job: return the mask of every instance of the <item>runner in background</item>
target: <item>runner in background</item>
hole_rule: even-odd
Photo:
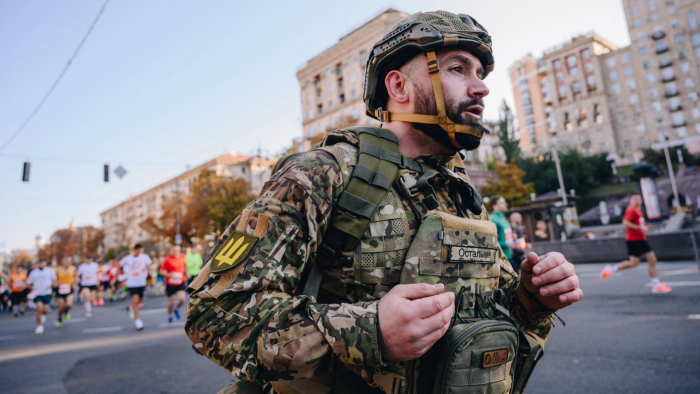
[[[45,259],[40,259],[36,265],[36,268],[31,271],[28,277],[27,282],[35,294],[33,301],[36,305],[36,311],[37,327],[34,332],[37,334],[43,334],[44,330],[45,316],[49,311],[49,304],[51,300],[52,289],[52,285],[57,278],[55,273],[51,268],[47,268]]]
[[[156,270],[157,274],[155,288],[155,293],[157,296],[161,296],[165,295],[165,278],[161,275],[160,270],[162,263],[164,258],[162,256],[159,251],[158,259],[154,263],[156,266]]]
[[[12,305],[14,316],[18,318],[18,312],[23,315],[25,310],[25,304],[27,300],[27,295],[28,291],[26,281],[27,283],[27,272],[25,268],[18,265],[11,274],[9,282],[10,282],[11,298]]]
[[[160,268],[160,274],[165,278],[166,288],[166,294],[168,297],[168,322],[173,323],[173,312],[178,320],[180,319],[179,309],[183,304],[185,300],[185,290],[187,285],[185,281],[186,272],[185,265],[185,256],[180,252],[181,248],[177,244],[170,247],[170,254],[166,256]],[[174,296],[177,296],[178,301],[177,305],[174,309]]]
[[[647,240],[645,233],[650,230],[650,226],[645,223],[644,217],[641,211],[642,202],[642,196],[638,193],[633,193],[630,198],[630,203],[627,208],[623,217],[623,225],[627,230],[626,242],[628,251],[629,259],[613,266],[607,265],[600,274],[601,280],[606,279],[619,270],[631,268],[638,266],[642,255],[647,259],[649,274],[651,278],[652,290],[654,294],[670,293],[672,288],[659,281],[656,265],[657,259]]]
[[[92,317],[91,308],[93,305],[97,305],[97,293],[98,275],[99,267],[97,263],[92,261],[92,255],[87,255],[85,260],[78,268],[76,281],[78,281],[80,286],[80,295],[83,299],[83,303],[85,310],[85,317]]]
[[[202,246],[198,244],[195,249],[195,253],[192,252],[192,248],[188,247],[186,250],[186,264],[187,276],[188,280],[187,285],[191,283],[197,275],[201,269],[203,265],[202,252]]]
[[[524,229],[522,216],[519,212],[514,212],[509,216],[509,220],[513,232],[516,239],[515,246],[512,250],[512,256],[511,263],[516,273],[520,273],[520,265],[524,259],[526,250],[531,248],[531,244],[527,243],[524,237]]]
[[[64,256],[61,261],[61,265],[57,267],[56,274],[57,299],[58,305],[58,320],[56,323],[56,327],[62,327],[64,318],[66,321],[70,320],[70,310],[73,304],[73,285],[75,282],[75,276],[76,270],[72,263],[72,258],[68,256]]]
[[[121,270],[119,263],[116,259],[112,259],[110,264],[107,268],[107,274],[109,282],[110,292],[110,296],[109,298],[110,302],[117,300],[118,278],[120,274]]]
[[[104,305],[105,290],[109,287],[109,279],[106,273],[107,264],[103,263],[99,266],[98,276],[97,299],[97,303],[100,307]]]
[[[133,303],[127,307],[130,318],[134,319],[136,330],[142,330],[144,325],[139,316],[140,304],[142,303],[144,292],[147,282],[148,268],[152,262],[149,256],[144,253],[142,245],[136,244],[133,249],[133,253],[126,256],[121,260],[120,265],[126,278],[126,284]]]
[[[9,314],[10,310],[10,289],[8,285],[9,283],[9,275],[3,270],[0,274],[0,313],[4,312]]]

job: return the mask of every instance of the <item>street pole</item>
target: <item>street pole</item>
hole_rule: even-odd
[[[181,242],[181,229],[180,222],[181,218],[180,213],[180,199],[179,182],[179,178],[176,178],[176,196],[177,201],[176,220],[176,229],[175,244],[180,246]]]
[[[552,146],[552,152],[553,158],[555,162],[557,172],[560,188],[562,192],[562,198],[564,206],[568,206],[568,201],[564,184],[558,153],[556,146]]]
[[[668,148],[668,144],[665,144],[663,149],[664,149],[665,156],[669,173],[672,189],[674,196],[674,204],[678,212],[680,212],[680,202],[674,174]]]

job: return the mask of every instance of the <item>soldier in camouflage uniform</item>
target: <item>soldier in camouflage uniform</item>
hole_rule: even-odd
[[[325,271],[318,298],[302,294],[302,287],[331,222],[331,216],[358,160],[359,140],[356,128],[329,132],[321,148],[304,154],[289,162],[267,182],[260,195],[226,230],[205,267],[188,289],[191,299],[185,331],[199,351],[241,380],[221,392],[272,393],[410,392],[406,384],[386,384],[406,371],[405,362],[419,358],[445,333],[455,309],[455,292],[438,280],[423,284],[406,281],[415,265],[406,259],[408,248],[413,245],[434,256],[428,240],[415,239],[423,218],[431,210],[422,203],[422,195],[406,195],[396,181],[378,206],[360,243],[354,251],[339,253]],[[396,25],[376,47],[368,62],[365,92],[368,114],[384,121],[383,128],[396,136],[400,153],[419,162],[457,172],[468,182],[458,149],[475,149],[484,130],[480,123],[483,99],[489,92],[482,80],[493,68],[490,39],[485,29],[469,16],[440,12],[415,14]],[[510,313],[530,331],[545,339],[551,329],[552,312],[580,300],[583,294],[573,267],[560,253],[528,254],[518,277],[498,246],[495,264],[459,268],[459,272],[448,272],[440,265],[421,265],[420,270],[442,272],[444,276],[461,276],[466,272],[486,290],[503,289],[510,307]],[[484,209],[466,210],[455,193],[456,181],[447,177],[431,183],[438,201],[434,212],[489,221]],[[440,33],[440,47],[426,50],[404,51],[402,57],[389,54],[382,60],[381,51],[394,46],[394,40],[418,30],[433,28]],[[494,241],[457,233],[446,234],[471,244]],[[439,64],[438,91],[432,75]],[[448,117],[436,120],[442,109]],[[472,41],[462,46],[464,36]],[[407,173],[415,180],[421,174]]]

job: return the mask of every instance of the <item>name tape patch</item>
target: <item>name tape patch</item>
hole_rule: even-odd
[[[496,255],[497,249],[493,248],[482,247],[461,245],[450,245],[449,262],[467,262],[490,263],[496,263]]]
[[[244,261],[248,256],[260,238],[238,231],[232,231],[228,239],[220,249],[212,260],[211,269],[211,273],[221,273],[235,267]]]
[[[482,367],[485,368],[499,365],[507,363],[508,357],[508,349],[504,348],[504,349],[493,350],[484,352],[482,360]]]

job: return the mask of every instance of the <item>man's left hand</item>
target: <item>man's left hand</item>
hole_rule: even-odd
[[[584,292],[579,288],[579,279],[575,272],[574,265],[567,261],[561,253],[551,252],[541,257],[531,251],[521,265],[521,283],[527,291],[534,295],[539,302],[545,307],[556,310],[563,308],[581,300]]]

